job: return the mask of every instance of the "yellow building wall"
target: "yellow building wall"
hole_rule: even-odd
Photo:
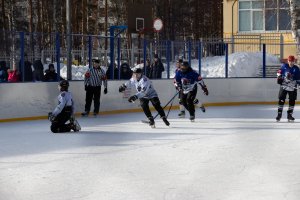
[[[234,42],[235,44],[229,44],[229,52],[257,52],[261,51],[261,44],[266,44],[266,49],[267,53],[276,55],[280,54],[280,47],[282,52],[282,57],[283,59],[288,57],[288,55],[296,55],[297,48],[295,44],[295,40],[294,40],[290,31],[282,32],[248,32],[250,33],[244,32],[238,32],[238,0],[235,3],[235,0],[223,0],[223,33],[224,41],[228,43],[232,42],[231,38],[233,34],[235,37]],[[280,36],[282,36],[283,42],[284,45],[280,45]],[[231,19],[233,15],[233,20]]]

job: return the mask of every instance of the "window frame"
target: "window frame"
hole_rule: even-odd
[[[280,32],[291,32],[291,30],[282,30],[278,29],[280,28],[279,22],[280,24],[280,10],[288,10],[289,12],[289,6],[287,7],[280,7],[280,0],[276,0],[277,6],[276,8],[265,8],[266,6],[266,0],[239,0],[238,3],[238,24],[237,22],[238,28],[238,32],[243,33],[258,33],[265,32],[269,33]],[[277,19],[276,26],[276,30],[266,30],[266,10],[276,10],[276,21]],[[240,11],[249,11],[250,13],[250,30],[244,31],[246,30],[240,30]],[[263,13],[263,29],[261,30],[254,30],[253,27],[253,12],[257,11],[255,12],[259,11]],[[250,2],[250,8],[242,9],[240,9],[240,3],[242,2]],[[263,2],[263,8],[251,8],[253,7],[252,4],[254,2]]]

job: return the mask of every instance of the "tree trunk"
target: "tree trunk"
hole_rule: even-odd
[[[300,18],[300,0],[288,0],[290,1],[291,19],[291,28],[293,36],[297,44],[297,57],[298,65],[300,62],[300,27],[300,20],[297,18]]]

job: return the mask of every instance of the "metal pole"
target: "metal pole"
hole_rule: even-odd
[[[191,42],[189,39],[188,44],[188,61],[190,65],[191,66],[192,66],[191,61]]]
[[[71,27],[70,10],[70,0],[66,0],[66,15],[67,31],[67,80],[72,80],[72,62],[71,45]]]
[[[171,47],[170,43],[171,44],[169,40],[165,42],[167,43],[167,51],[166,54],[167,52],[166,58],[167,56],[167,79],[171,78],[170,77],[170,45]]]
[[[121,41],[119,36],[117,39],[118,44],[117,42],[117,46],[118,50],[117,48],[118,60],[117,59],[118,68],[118,78],[120,81],[121,76],[120,72],[121,73],[120,63],[121,55],[120,47],[121,49]]]
[[[199,74],[201,77],[201,72],[202,58],[202,44],[200,41],[198,44],[198,58],[199,70]]]
[[[228,78],[228,45],[226,42],[225,47],[225,54],[226,52],[225,57],[225,78]]]
[[[263,44],[263,78],[267,77],[266,76],[266,44]]]
[[[144,37],[143,51],[143,62],[144,66],[143,64],[144,68],[144,74],[147,75],[146,72],[146,66],[147,52],[147,42],[145,38]]]
[[[89,68],[93,67],[92,66],[92,36],[89,36],[88,39],[88,49],[89,63]]]
[[[57,70],[57,79],[59,82],[60,78],[60,36],[58,32],[56,34],[56,54]]]
[[[110,70],[110,79],[113,80],[114,78],[114,27],[111,26],[110,29],[110,65],[108,70]]]
[[[24,60],[24,32],[20,32],[20,62],[22,74],[22,80],[24,83],[25,79],[25,71],[24,67],[25,69]]]

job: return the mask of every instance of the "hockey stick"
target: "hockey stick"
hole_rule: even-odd
[[[164,109],[172,102],[171,106],[173,103],[173,101],[177,95],[178,95],[179,91],[177,92],[176,93],[166,104],[163,108]],[[149,121],[147,120],[141,120],[143,124],[144,123],[149,123]],[[153,119],[157,118],[159,114],[158,112],[154,117]],[[171,107],[170,107],[169,111],[170,111]],[[169,112],[167,113],[169,114]]]

